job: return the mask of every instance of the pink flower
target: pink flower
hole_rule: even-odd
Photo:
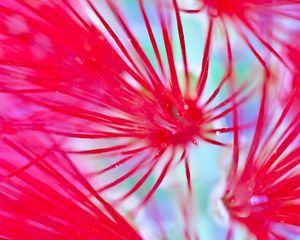
[[[181,11],[189,13],[199,13],[205,11],[207,14],[208,18],[225,31],[228,38],[229,32],[236,34],[237,33],[241,42],[248,47],[259,63],[269,72],[268,66],[270,59],[270,55],[274,57],[286,68],[290,70],[292,68],[284,55],[282,51],[290,40],[289,36],[294,34],[295,30],[291,26],[297,26],[299,21],[299,2],[292,0],[283,1],[279,0],[196,0],[193,2],[198,3],[199,7],[195,9],[188,9],[182,8]]]
[[[190,145],[202,140],[220,146],[229,145],[212,138],[212,134],[233,132],[232,126],[214,127],[213,124],[231,113],[239,106],[243,104],[253,95],[254,91],[250,91],[246,82],[218,103],[214,100],[231,80],[232,64],[230,43],[228,41],[228,69],[218,85],[208,98],[203,96],[208,79],[213,28],[213,22],[209,26],[202,61],[202,68],[196,86],[192,86],[182,22],[176,0],[172,9],[166,9],[159,0],[154,2],[155,13],[158,19],[161,35],[155,36],[143,1],[138,1],[139,9],[144,21],[144,30],[148,34],[158,67],[150,60],[116,4],[112,1],[106,1],[107,7],[115,17],[124,34],[114,30],[98,8],[90,1],[62,1],[58,0],[51,3],[44,2],[37,6],[25,1],[15,1],[17,8],[9,3],[2,3],[1,21],[3,30],[4,45],[1,63],[1,76],[9,80],[1,82],[2,90],[17,95],[22,99],[48,110],[38,112],[33,127],[37,130],[82,141],[80,148],[84,148],[83,140],[94,139],[98,145],[94,148],[79,150],[70,149],[69,153],[84,155],[95,155],[110,159],[110,163],[97,171],[93,170],[88,176],[98,177],[117,168],[125,167],[120,173],[109,175],[118,177],[102,186],[97,191],[102,192],[117,186],[137,173],[141,174],[134,186],[116,201],[120,203],[141,188],[160,162],[162,169],[153,186],[142,200],[138,208],[148,202],[171,168],[178,162],[184,162],[186,169],[186,175],[189,189],[191,189],[191,181],[187,150]],[[171,28],[166,20],[170,11],[175,12],[182,56],[184,80],[180,80],[176,65],[171,39]],[[91,10],[105,29],[101,31],[87,15],[86,9]],[[157,40],[158,36],[163,39],[165,50],[159,51]],[[167,58],[167,65],[161,60],[164,53]],[[129,39],[130,43],[124,43],[123,35]],[[112,43],[105,39],[109,37]]]
[[[50,239],[79,239],[141,239],[139,235],[113,207],[102,198],[80,173],[74,164],[60,148],[60,146],[64,140],[55,141],[51,136],[28,128],[27,124],[34,116],[37,107],[22,101],[14,96],[1,93],[0,120],[0,236],[4,239]],[[22,108],[26,103],[26,109]]]
[[[7,154],[5,159],[1,158],[1,163],[0,204],[1,208],[0,212],[1,220],[0,233],[2,237],[9,239],[102,239],[141,239],[139,236],[125,220],[106,202],[96,192],[86,181],[71,162],[67,161],[62,153],[54,154],[49,152],[58,149],[54,146],[40,155],[30,149],[24,149],[4,138],[1,145],[1,149],[13,148],[14,152]],[[21,168],[16,167],[21,158],[28,158],[28,164]],[[93,202],[86,194],[91,194],[96,199]]]
[[[300,33],[298,32],[293,39],[294,43],[293,45],[289,44],[287,44],[287,49],[288,57],[290,60],[293,67],[294,74],[292,76],[292,89],[299,89],[300,87],[300,58],[299,60],[300,53],[300,49],[296,46],[299,46],[300,42]],[[300,100],[300,96],[299,95],[298,100]]]
[[[190,168],[190,148],[204,142],[221,147],[234,148],[222,201],[229,214],[231,227],[227,239],[231,238],[233,224],[241,223],[259,240],[287,239],[295,232],[299,234],[299,158],[298,135],[300,126],[297,109],[299,53],[296,45],[287,43],[291,39],[288,35],[294,31],[282,19],[299,22],[297,1],[271,1],[194,0],[200,4],[199,10],[184,10],[177,0],[168,1],[156,0],[147,3],[143,0],[136,0],[135,12],[139,17],[137,32],[132,26],[132,22],[119,2],[111,0],[100,1],[84,0],[55,0],[51,1],[8,0],[0,2],[0,101],[4,103],[0,109],[0,238],[17,239],[140,239],[139,235],[114,208],[125,209],[129,214],[128,221],[149,202],[167,176],[178,164],[182,164],[185,172],[186,191],[178,191],[184,236],[188,239],[198,238],[198,233],[190,223],[193,219],[193,173]],[[207,26],[204,39],[199,38],[198,42],[203,45],[203,52],[189,52],[188,37],[183,20],[183,12],[197,13],[206,10]],[[273,64],[281,70],[281,64],[292,78],[292,88],[278,121],[274,120],[278,109],[274,99],[269,98],[272,80],[280,79]],[[258,69],[254,62],[247,80],[238,78],[235,43],[231,34],[235,34],[259,64]],[[215,42],[220,32],[224,39],[221,55],[223,75],[210,86],[210,75]],[[257,94],[262,94],[256,125],[243,116],[244,105]],[[243,130],[254,127],[254,136],[244,159]],[[196,70],[190,65],[189,54],[199,55],[201,60]],[[149,214],[160,224],[163,219],[159,211]],[[159,236],[166,237],[164,227],[159,227]],[[229,132],[227,141],[217,135]],[[174,50],[176,39],[179,45],[179,53]],[[179,183],[170,187],[183,186]]]
[[[262,8],[265,10],[269,9],[269,7],[272,12],[272,7],[284,6],[289,5],[293,5],[297,3],[297,1],[291,0],[284,1],[278,0],[235,0],[237,1],[229,0],[194,0],[197,1],[204,6],[202,7],[208,8],[211,10],[215,11],[217,15],[221,15],[240,16],[246,17],[247,12],[251,13],[252,12],[258,11],[262,10],[258,8]]]
[[[238,222],[245,225],[252,234],[258,239],[266,240],[277,239],[292,239],[300,234],[299,203],[300,196],[299,193],[299,181],[300,177],[298,169],[300,156],[298,135],[300,130],[299,115],[299,111],[296,116],[290,111],[293,106],[295,98],[295,94],[291,96],[289,101],[276,122],[268,110],[272,107],[271,102],[267,105],[267,89],[264,87],[261,105],[256,130],[249,151],[245,159],[242,160],[239,149],[239,136],[237,132],[235,138],[234,156],[228,176],[227,187],[223,199],[224,204],[230,214],[231,224]],[[229,232],[228,239],[231,239],[231,232]]]

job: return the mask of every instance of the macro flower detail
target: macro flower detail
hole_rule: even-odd
[[[295,89],[299,89],[300,85],[300,64],[299,57],[300,53],[299,49],[294,47],[293,45],[287,44],[287,51],[289,60],[290,60],[293,67],[294,74],[290,77],[292,77],[291,83],[292,81],[292,90]],[[298,45],[300,40],[299,38],[299,34],[298,32],[294,39],[294,40],[297,46]]]
[[[297,27],[295,30],[286,23],[288,22],[292,25],[298,26],[299,19],[298,15],[299,11],[299,1],[254,0],[240,0],[236,1],[228,0],[200,0],[196,1],[200,7],[191,10],[183,8],[182,11],[189,13],[200,13],[205,12],[209,19],[224,27],[226,31],[231,33],[234,37],[239,39],[244,45],[248,47],[251,52],[256,59],[265,69],[268,64],[264,56],[271,55],[275,58],[286,68],[290,70],[292,67],[285,57],[284,59],[282,50],[288,45],[286,35],[287,34],[297,34]],[[276,34],[274,31],[276,28]]]
[[[128,192],[120,198],[119,202],[130,196],[142,186],[160,162],[164,162],[162,170],[153,186],[142,200],[139,207],[143,206],[152,196],[176,161],[185,162],[187,182],[191,189],[190,171],[188,161],[188,146],[202,140],[218,146],[228,146],[228,144],[211,138],[216,134],[233,132],[232,126],[224,127],[217,127],[216,123],[233,112],[235,108],[245,103],[253,95],[253,87],[249,83],[245,83],[216,103],[216,99],[230,81],[233,70],[231,66],[208,97],[203,95],[208,79],[213,27],[212,22],[209,26],[202,55],[202,67],[196,83],[192,86],[183,27],[179,10],[176,0],[172,12],[157,0],[153,6],[158,19],[158,25],[163,41],[164,50],[160,50],[143,1],[137,1],[140,16],[144,22],[143,29],[148,36],[158,67],[151,61],[126,22],[119,7],[111,1],[106,1],[107,7],[111,11],[124,34],[114,31],[97,6],[90,1],[77,2],[74,6],[86,3],[86,7],[92,11],[103,26],[105,34],[101,32],[81,9],[77,10],[67,1],[61,1],[67,9],[63,10],[56,1],[52,4],[44,3],[38,6],[32,6],[28,3],[19,4],[21,10],[15,10],[9,5],[5,7],[2,16],[7,31],[2,33],[5,37],[5,47],[3,51],[2,75],[10,80],[2,83],[4,92],[18,93],[19,97],[47,109],[43,114],[41,110],[34,124],[38,130],[62,136],[80,139],[97,139],[99,147],[93,149],[69,150],[71,154],[105,156],[111,158],[111,164],[88,175],[96,177],[124,164],[128,170],[116,179],[99,188],[99,192],[105,191],[125,181],[148,165],[148,169]],[[172,48],[171,37],[171,28],[167,22],[167,15],[175,13],[182,58],[184,69],[182,73],[184,77],[180,79],[180,72],[176,69],[175,54]],[[23,33],[9,34],[11,17],[21,26],[27,25]],[[36,35],[43,39],[43,48],[35,42]],[[126,46],[121,36],[129,37],[130,43]],[[227,65],[231,64],[231,51],[229,47]],[[56,25],[57,21],[64,22],[67,25]],[[35,52],[40,52],[41,56],[36,59]],[[166,63],[162,59],[162,55],[166,55]],[[107,147],[107,139],[112,141]],[[37,14],[46,9],[45,13]],[[107,41],[108,36],[112,42]],[[123,155],[120,159],[117,155]]]
[[[5,0],[0,3],[0,195],[0,238],[14,239],[222,239],[249,238],[266,240],[281,239],[295,239],[299,233],[298,159],[299,147],[299,57],[300,1],[260,0],[152,0],[115,1],[111,0]]]
[[[3,239],[127,239],[142,239],[139,235],[119,213],[97,193],[63,151],[59,147],[60,143],[43,133],[28,129],[24,124],[24,119],[30,119],[36,107],[27,105],[26,109],[19,108],[25,103],[19,99],[7,94],[1,94],[1,99],[3,104],[0,108],[1,115],[0,156],[0,228],[0,234]]]
[[[299,145],[298,147],[299,124],[298,117],[290,113],[293,104],[297,104],[294,96],[290,96],[290,101],[282,111],[277,120],[273,119],[263,109],[273,106],[263,99],[261,103],[260,120],[257,124],[256,131],[252,141],[251,147],[244,163],[242,159],[237,156],[238,160],[238,164],[234,165],[235,173],[229,172],[227,185],[223,201],[224,205],[227,209],[230,216],[231,225],[237,222],[244,224],[253,235],[258,239],[293,239],[300,234],[299,215],[299,175],[298,171],[299,163]],[[231,239],[231,231],[227,237]],[[282,133],[279,129],[283,129]]]
[[[32,149],[24,149],[4,138],[1,144],[1,150],[8,152],[10,147],[10,154],[6,154],[6,158],[1,158],[1,182],[0,186],[1,190],[0,196],[1,202],[0,220],[1,224],[0,231],[1,236],[6,239],[141,239],[133,229],[109,204],[103,200],[89,184],[84,179],[80,174],[61,153],[56,154],[50,153],[56,150],[54,145],[52,149],[46,149],[45,153],[33,155]],[[17,168],[21,158],[27,158],[29,164],[21,168]],[[92,201],[87,196],[88,193],[92,194],[96,201]],[[99,207],[99,204],[103,206],[104,210]],[[72,170],[66,170],[67,167]]]

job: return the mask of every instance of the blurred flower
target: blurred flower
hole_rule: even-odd
[[[230,46],[228,46],[228,70],[210,95],[204,97],[204,92],[208,79],[213,24],[210,22],[202,62],[202,70],[198,74],[196,84],[192,84],[192,77],[187,60],[185,37],[178,6],[175,0],[173,9],[165,8],[160,1],[154,1],[152,5],[159,23],[161,35],[155,36],[143,1],[137,2],[144,24],[143,30],[148,34],[157,65],[150,60],[138,39],[127,23],[125,16],[113,1],[105,1],[117,23],[113,24],[109,23],[99,8],[90,1],[57,1],[49,3],[44,2],[37,6],[25,1],[16,1],[15,5],[2,3],[3,9],[1,13],[3,42],[1,66],[1,74],[5,81],[0,81],[2,91],[17,94],[22,99],[48,109],[44,112],[39,112],[34,124],[36,130],[78,139],[96,139],[95,149],[72,150],[68,152],[83,155],[102,155],[111,159],[110,164],[97,171],[93,170],[92,177],[100,175],[125,165],[123,170],[118,178],[101,186],[98,191],[102,192],[118,185],[128,179],[139,171],[143,173],[129,191],[121,196],[117,202],[122,202],[138,190],[146,182],[150,175],[161,163],[161,170],[154,184],[138,206],[141,207],[150,199],[176,161],[185,163],[188,186],[191,190],[191,183],[187,149],[190,144],[197,144],[198,139],[220,146],[229,146],[211,137],[233,131],[232,127],[216,127],[216,122],[232,113],[234,109],[243,104],[253,95],[254,90],[247,81],[216,104],[215,99],[230,81],[233,72]],[[177,70],[171,39],[173,28],[167,21],[171,11],[175,13],[180,47],[184,69],[182,73]],[[100,31],[86,13],[88,8],[102,24],[104,29]],[[164,50],[159,50],[156,38],[163,39]],[[122,29],[118,31],[112,28],[117,24]],[[129,39],[129,43],[122,39],[124,35]],[[167,58],[165,63],[162,58],[163,54]],[[109,45],[108,38],[113,42]]]
[[[294,73],[293,75],[292,73],[292,91],[295,89],[299,89],[300,87],[300,58],[299,60],[300,53],[300,49],[297,47],[294,46],[299,46],[300,42],[300,33],[298,32],[293,38],[294,43],[293,44],[289,44],[287,45],[288,51],[288,57],[290,60],[293,67]],[[298,100],[300,100],[300,96],[298,96]]]
[[[98,195],[73,166],[69,163],[59,154],[50,153],[50,151],[56,150],[54,147],[39,155],[29,150],[25,150],[3,138],[3,142],[15,149],[14,153],[6,154],[10,158],[1,159],[1,184],[0,202],[1,210],[0,212],[1,220],[0,234],[7,239],[125,239],[141,239],[138,235],[120,215],[107,203]],[[27,157],[29,162],[34,166],[29,167],[28,165],[18,169],[17,166],[19,159]],[[87,193],[91,193],[96,200],[93,201],[87,197]],[[7,148],[1,146],[2,150]],[[98,204],[102,205],[101,209]],[[62,159],[65,163],[61,163]]]
[[[96,192],[66,155],[60,148],[61,141],[56,143],[51,137],[40,132],[28,130],[21,124],[24,117],[30,119],[30,105],[25,110],[19,107],[25,104],[18,99],[2,94],[1,99],[3,104],[0,108],[1,115],[0,130],[0,233],[2,239],[92,239],[141,239],[139,236],[120,214],[119,214]],[[5,112],[5,108],[9,106],[9,112]]]
[[[298,14],[300,10],[299,1],[289,0],[285,1],[277,0],[193,0],[198,3],[199,7],[195,9],[188,9],[182,8],[181,11],[189,13],[198,13],[205,11],[210,19],[217,24],[223,26],[227,34],[230,32],[236,38],[235,34],[237,34],[242,43],[246,45],[259,62],[260,62],[265,69],[270,61],[270,54],[276,58],[281,64],[290,69],[291,67],[285,57],[283,57],[282,48],[285,48],[287,44],[286,40],[288,40],[287,35],[291,34],[296,32],[293,26],[298,26],[299,20]]]
[[[141,228],[141,235],[154,229],[159,233],[148,235],[167,239],[172,228],[165,223],[178,223],[173,214],[155,201],[149,202],[160,189],[172,191],[177,212],[181,219],[178,229],[186,239],[200,239],[192,210],[197,208],[193,189],[199,179],[194,177],[190,160],[195,145],[223,147],[221,159],[228,159],[227,152],[232,149],[233,155],[229,170],[224,163],[222,171],[228,171],[224,196],[214,208],[222,207],[222,213],[228,211],[231,227],[227,239],[231,238],[233,223],[242,223],[258,239],[283,239],[298,230],[299,202],[297,179],[299,116],[297,108],[299,68],[299,54],[298,39],[291,41],[299,22],[299,1],[270,1],[190,0],[198,6],[190,9],[185,8],[185,1],[173,0],[98,1],[86,0],[5,0],[0,3],[0,102],[0,175],[0,207],[0,237],[32,239],[140,239],[139,235],[113,208],[125,212],[127,220]],[[189,19],[201,12],[196,18],[200,34],[189,35]],[[155,228],[144,228],[136,216],[142,208],[144,216]],[[198,162],[211,161],[206,147],[203,155],[196,153]],[[277,85],[279,101],[270,95],[274,81]],[[253,130],[254,134],[247,156],[243,155]],[[218,171],[211,166],[202,173],[208,172],[216,178]],[[287,78],[291,91],[285,92],[282,88]],[[284,92],[283,110],[276,104],[282,100],[280,91]],[[178,178],[175,172],[181,167],[182,173]],[[279,122],[272,122],[279,112]],[[190,60],[198,55],[196,64]],[[261,96],[261,102],[257,102],[256,96]],[[130,11],[125,10],[130,3]],[[260,113],[253,111],[258,107]]]
[[[244,158],[242,152],[238,150],[239,146],[239,140],[235,148],[237,152],[230,168],[226,190],[223,199],[224,204],[228,211],[231,220],[231,224],[238,222],[244,224],[257,239],[293,239],[300,234],[299,215],[299,176],[299,140],[298,136],[300,131],[299,114],[299,110],[296,115],[290,112],[292,105],[297,104],[295,101],[295,94],[290,96],[290,100],[281,113],[276,121],[267,110],[272,107],[271,98],[268,105],[267,89],[264,88],[256,130],[248,153]],[[228,239],[231,239],[231,232],[229,232]]]

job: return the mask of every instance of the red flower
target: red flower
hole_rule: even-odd
[[[293,45],[289,44],[287,44],[287,49],[288,57],[290,60],[293,67],[294,74],[292,76],[292,90],[300,88],[300,60],[299,58],[300,54],[300,50],[298,46],[299,46],[300,42],[300,34],[299,31],[295,37],[293,37]],[[297,99],[300,100],[300,94]]]
[[[300,207],[299,203],[300,197],[299,189],[300,185],[300,177],[298,169],[300,161],[299,141],[298,136],[300,130],[299,115],[289,114],[295,99],[295,95],[292,95],[289,102],[283,110],[277,121],[273,121],[274,119],[267,111],[273,105],[267,105],[267,91],[265,86],[263,92],[262,100],[256,130],[248,154],[243,162],[239,153],[239,136],[237,132],[235,137],[234,158],[229,172],[227,186],[223,199],[224,204],[228,211],[232,222],[238,222],[244,224],[251,233],[255,235],[257,239],[263,240],[280,239],[292,239],[300,234]],[[231,239],[231,231],[227,239]]]
[[[59,148],[58,144],[49,140],[49,149],[45,143],[49,137],[38,134],[21,133],[21,131],[12,135],[2,132],[0,146],[1,155],[0,170],[0,234],[3,239],[52,239],[88,239],[141,239],[129,224],[106,202],[101,197],[88,183],[75,166]],[[27,140],[31,139],[31,145]],[[92,195],[93,199],[87,196]]]
[[[283,46],[284,46],[283,50],[285,57],[289,63],[291,69],[287,71],[285,68],[278,66],[274,72],[277,76],[275,83],[275,93],[279,98],[280,102],[283,106],[290,99],[291,95],[294,95],[294,101],[300,103],[300,91],[299,93],[300,85],[300,59],[299,61],[300,53],[299,45],[300,43],[300,36],[299,32],[297,32],[291,36],[290,35],[290,39],[283,41]],[[299,109],[298,105],[294,103],[294,111],[297,115]]]
[[[297,25],[299,21],[299,14],[300,8],[299,1],[289,0],[285,1],[277,0],[195,0],[200,6],[196,9],[182,9],[182,11],[189,13],[197,13],[206,10],[210,19],[218,24],[227,31],[231,31],[231,26],[234,26],[234,32],[236,32],[241,40],[250,50],[264,68],[267,68],[269,60],[264,56],[268,56],[271,53],[277,60],[287,68],[291,70],[291,67],[281,51],[286,45],[286,40],[288,36],[293,35],[294,31],[291,25]],[[292,39],[288,38],[288,42]]]
[[[55,141],[50,136],[28,128],[26,124],[34,117],[38,107],[22,101],[11,95],[1,93],[0,120],[0,235],[2,239],[43,239],[47,240],[62,239],[79,239],[141,239],[134,229],[96,192],[72,162],[60,148],[64,140]],[[22,107],[26,104],[26,108]]]
[[[39,111],[32,126],[37,130],[78,139],[84,148],[83,139],[96,139],[97,148],[92,149],[74,150],[70,152],[85,155],[98,155],[110,159],[108,164],[89,175],[100,177],[109,171],[115,170],[118,174],[112,174],[105,180],[117,175],[115,179],[101,186],[98,191],[101,192],[116,186],[130,178],[135,174],[140,173],[140,178],[129,191],[121,196],[118,202],[127,198],[143,186],[152,172],[158,168],[158,163],[162,164],[162,169],[153,187],[149,190],[139,206],[143,206],[153,195],[176,160],[185,163],[188,185],[191,190],[190,172],[187,153],[188,146],[200,139],[222,147],[227,145],[209,137],[213,133],[233,132],[233,127],[217,128],[211,124],[231,113],[253,95],[253,91],[247,91],[248,83],[246,82],[219,103],[215,103],[216,98],[229,81],[233,71],[230,42],[227,43],[228,53],[228,70],[217,87],[206,100],[203,93],[208,79],[213,22],[209,26],[202,62],[202,67],[196,86],[192,86],[189,66],[187,60],[185,37],[179,9],[176,0],[172,9],[164,9],[159,0],[154,2],[155,13],[159,21],[159,28],[163,35],[155,36],[143,0],[138,1],[140,12],[145,24],[144,28],[149,38],[158,67],[149,59],[137,38],[125,19],[123,14],[113,1],[106,1],[107,7],[115,17],[123,34],[113,30],[112,26],[97,7],[90,0],[86,1],[87,5],[81,6],[79,1],[58,0],[51,3],[45,2],[37,6],[25,1],[15,1],[17,8],[10,3],[1,3],[2,46],[4,45],[1,61],[1,76],[10,81],[1,81],[1,90],[15,94],[22,99],[47,109],[44,113]],[[168,23],[166,13],[171,10],[175,12],[184,68],[182,82],[176,67],[171,39],[171,28]],[[100,31],[85,13],[87,8],[93,12],[113,43],[109,44]],[[157,40],[158,36],[163,39],[165,51],[159,50]],[[162,54],[167,56],[167,65],[162,61]],[[124,35],[130,40],[130,44],[123,39]],[[120,177],[119,168],[123,168]]]
[[[271,12],[273,10],[272,7],[284,6],[289,5],[293,5],[298,3],[297,1],[291,0],[284,1],[278,0],[235,0],[237,1],[231,0],[195,0],[203,5],[203,8],[208,8],[211,10],[215,11],[217,15],[243,16],[246,16],[247,12],[251,12],[260,11],[259,7],[260,8],[264,8],[266,9],[271,8]]]

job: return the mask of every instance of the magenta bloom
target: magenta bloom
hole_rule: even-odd
[[[212,134],[233,132],[232,126],[218,128],[214,126],[216,122],[231,114],[239,106],[245,103],[254,93],[245,83],[218,102],[215,101],[220,92],[233,81],[230,76],[233,72],[230,46],[228,46],[228,69],[214,91],[207,97],[203,97],[208,78],[213,31],[213,23],[210,24],[203,54],[201,71],[197,77],[197,84],[193,86],[187,57],[185,38],[181,19],[176,1],[171,9],[157,1],[154,5],[154,11],[159,21],[159,26],[165,49],[160,51],[143,2],[138,0],[139,11],[144,21],[144,32],[148,34],[158,68],[148,57],[124,18],[122,12],[113,1],[107,1],[107,6],[116,19],[123,32],[130,40],[129,47],[124,44],[121,35],[114,31],[101,12],[91,1],[56,1],[52,3],[31,4],[23,1],[16,1],[16,5],[4,4],[1,14],[5,47],[2,53],[1,75],[7,80],[1,84],[2,90],[17,95],[22,99],[47,109],[38,113],[32,127],[37,130],[74,139],[94,139],[99,147],[80,150],[68,149],[70,153],[85,155],[96,155],[110,158],[110,164],[88,175],[99,176],[122,165],[125,169],[118,178],[100,187],[98,191],[102,192],[118,185],[139,172],[143,172],[136,183],[125,195],[121,196],[118,202],[128,197],[141,188],[152,172],[156,169],[159,162],[163,165],[161,172],[152,188],[148,192],[140,204],[141,207],[149,200],[159,186],[169,170],[177,161],[185,163],[188,186],[191,190],[190,173],[187,150],[189,145],[196,144],[200,140],[220,146],[230,146],[212,138]],[[175,12],[184,69],[181,75],[185,76],[181,79],[177,70],[171,39],[171,28],[167,21],[167,15]],[[104,30],[99,30],[87,15],[85,8],[93,12],[99,22],[103,24]],[[167,57],[167,64],[163,63],[162,54]],[[104,36],[108,36],[113,43],[109,43]]]
[[[253,235],[258,239],[293,239],[300,234],[300,208],[299,201],[300,197],[299,189],[300,185],[299,164],[299,138],[300,126],[298,118],[299,114],[295,115],[291,109],[299,103],[295,99],[296,94],[291,96],[288,103],[277,120],[268,114],[268,109],[275,106],[267,104],[266,89],[264,89],[256,130],[248,153],[245,160],[239,156],[239,136],[235,135],[237,140],[234,149],[234,158],[229,172],[227,185],[223,201],[229,213],[232,224],[238,222],[244,224]],[[229,232],[228,239],[231,239],[230,234]],[[298,88],[295,93],[300,90]]]
[[[224,29],[226,34],[226,39],[233,26],[234,34],[238,34],[238,37],[243,44],[248,47],[257,60],[265,70],[269,71],[268,66],[268,60],[266,60],[265,56],[270,54],[274,57],[286,68],[291,70],[291,66],[288,60],[283,56],[285,51],[281,51],[289,45],[290,39],[286,37],[297,33],[297,27],[296,30],[290,26],[298,26],[299,22],[299,13],[300,9],[299,5],[299,1],[289,0],[285,1],[277,0],[195,0],[194,2],[199,6],[194,9],[185,9],[184,6],[181,10],[188,13],[206,13],[207,17],[217,25]],[[296,46],[293,42],[292,46]]]
[[[97,193],[67,156],[60,148],[61,141],[57,142],[49,136],[37,131],[28,129],[25,123],[25,119],[31,119],[36,107],[28,104],[26,109],[21,109],[25,102],[3,93],[0,98],[3,104],[0,108],[1,115],[0,130],[1,128],[0,149],[0,235],[3,239],[94,239],[141,239],[135,231],[118,212]]]
[[[128,223],[106,202],[96,192],[87,182],[70,161],[59,150],[55,144],[50,148],[45,151],[34,151],[30,148],[24,149],[24,146],[17,145],[14,139],[3,138],[0,149],[7,152],[1,158],[1,162],[0,169],[1,173],[0,194],[0,223],[1,221],[0,232],[2,238],[9,239],[103,239],[141,239]],[[26,159],[29,162],[20,168],[19,163]],[[86,196],[90,194],[95,198],[94,202]],[[59,151],[54,154],[53,151]]]
[[[125,2],[110,0],[97,1],[87,0],[3,0],[0,4],[0,159],[0,238],[14,239],[140,239],[143,232],[138,233],[129,223],[139,224],[135,218],[141,209],[156,209],[150,214],[155,224],[163,224],[166,213],[161,213],[159,204],[150,201],[168,175],[176,179],[175,169],[181,164],[183,168],[183,183],[167,185],[179,195],[177,201],[186,239],[198,239],[198,232],[192,224],[195,194],[190,150],[195,147],[216,146],[224,156],[196,156],[198,161],[215,161],[219,159],[231,159],[221,203],[228,213],[231,227],[227,239],[232,238],[233,226],[237,223],[243,225],[257,240],[290,239],[299,233],[299,140],[299,120],[300,52],[297,31],[300,8],[299,1],[261,0],[195,0],[196,9],[186,9],[186,1],[172,0],[133,0],[133,11],[128,13]],[[199,39],[190,39],[186,18],[193,18],[201,29]],[[159,226],[159,236],[168,237],[163,226]],[[286,79],[289,90],[286,95],[284,84]],[[279,93],[274,90],[274,82],[278,83]],[[123,211],[126,220],[114,208]],[[255,107],[259,107],[257,119],[253,120],[256,115]],[[232,149],[233,157],[225,156]],[[187,186],[179,191],[176,186]],[[198,56],[198,62],[189,60]],[[256,101],[257,96],[261,97],[260,104]],[[213,172],[217,169],[202,169]],[[243,63],[245,57],[251,60]]]

